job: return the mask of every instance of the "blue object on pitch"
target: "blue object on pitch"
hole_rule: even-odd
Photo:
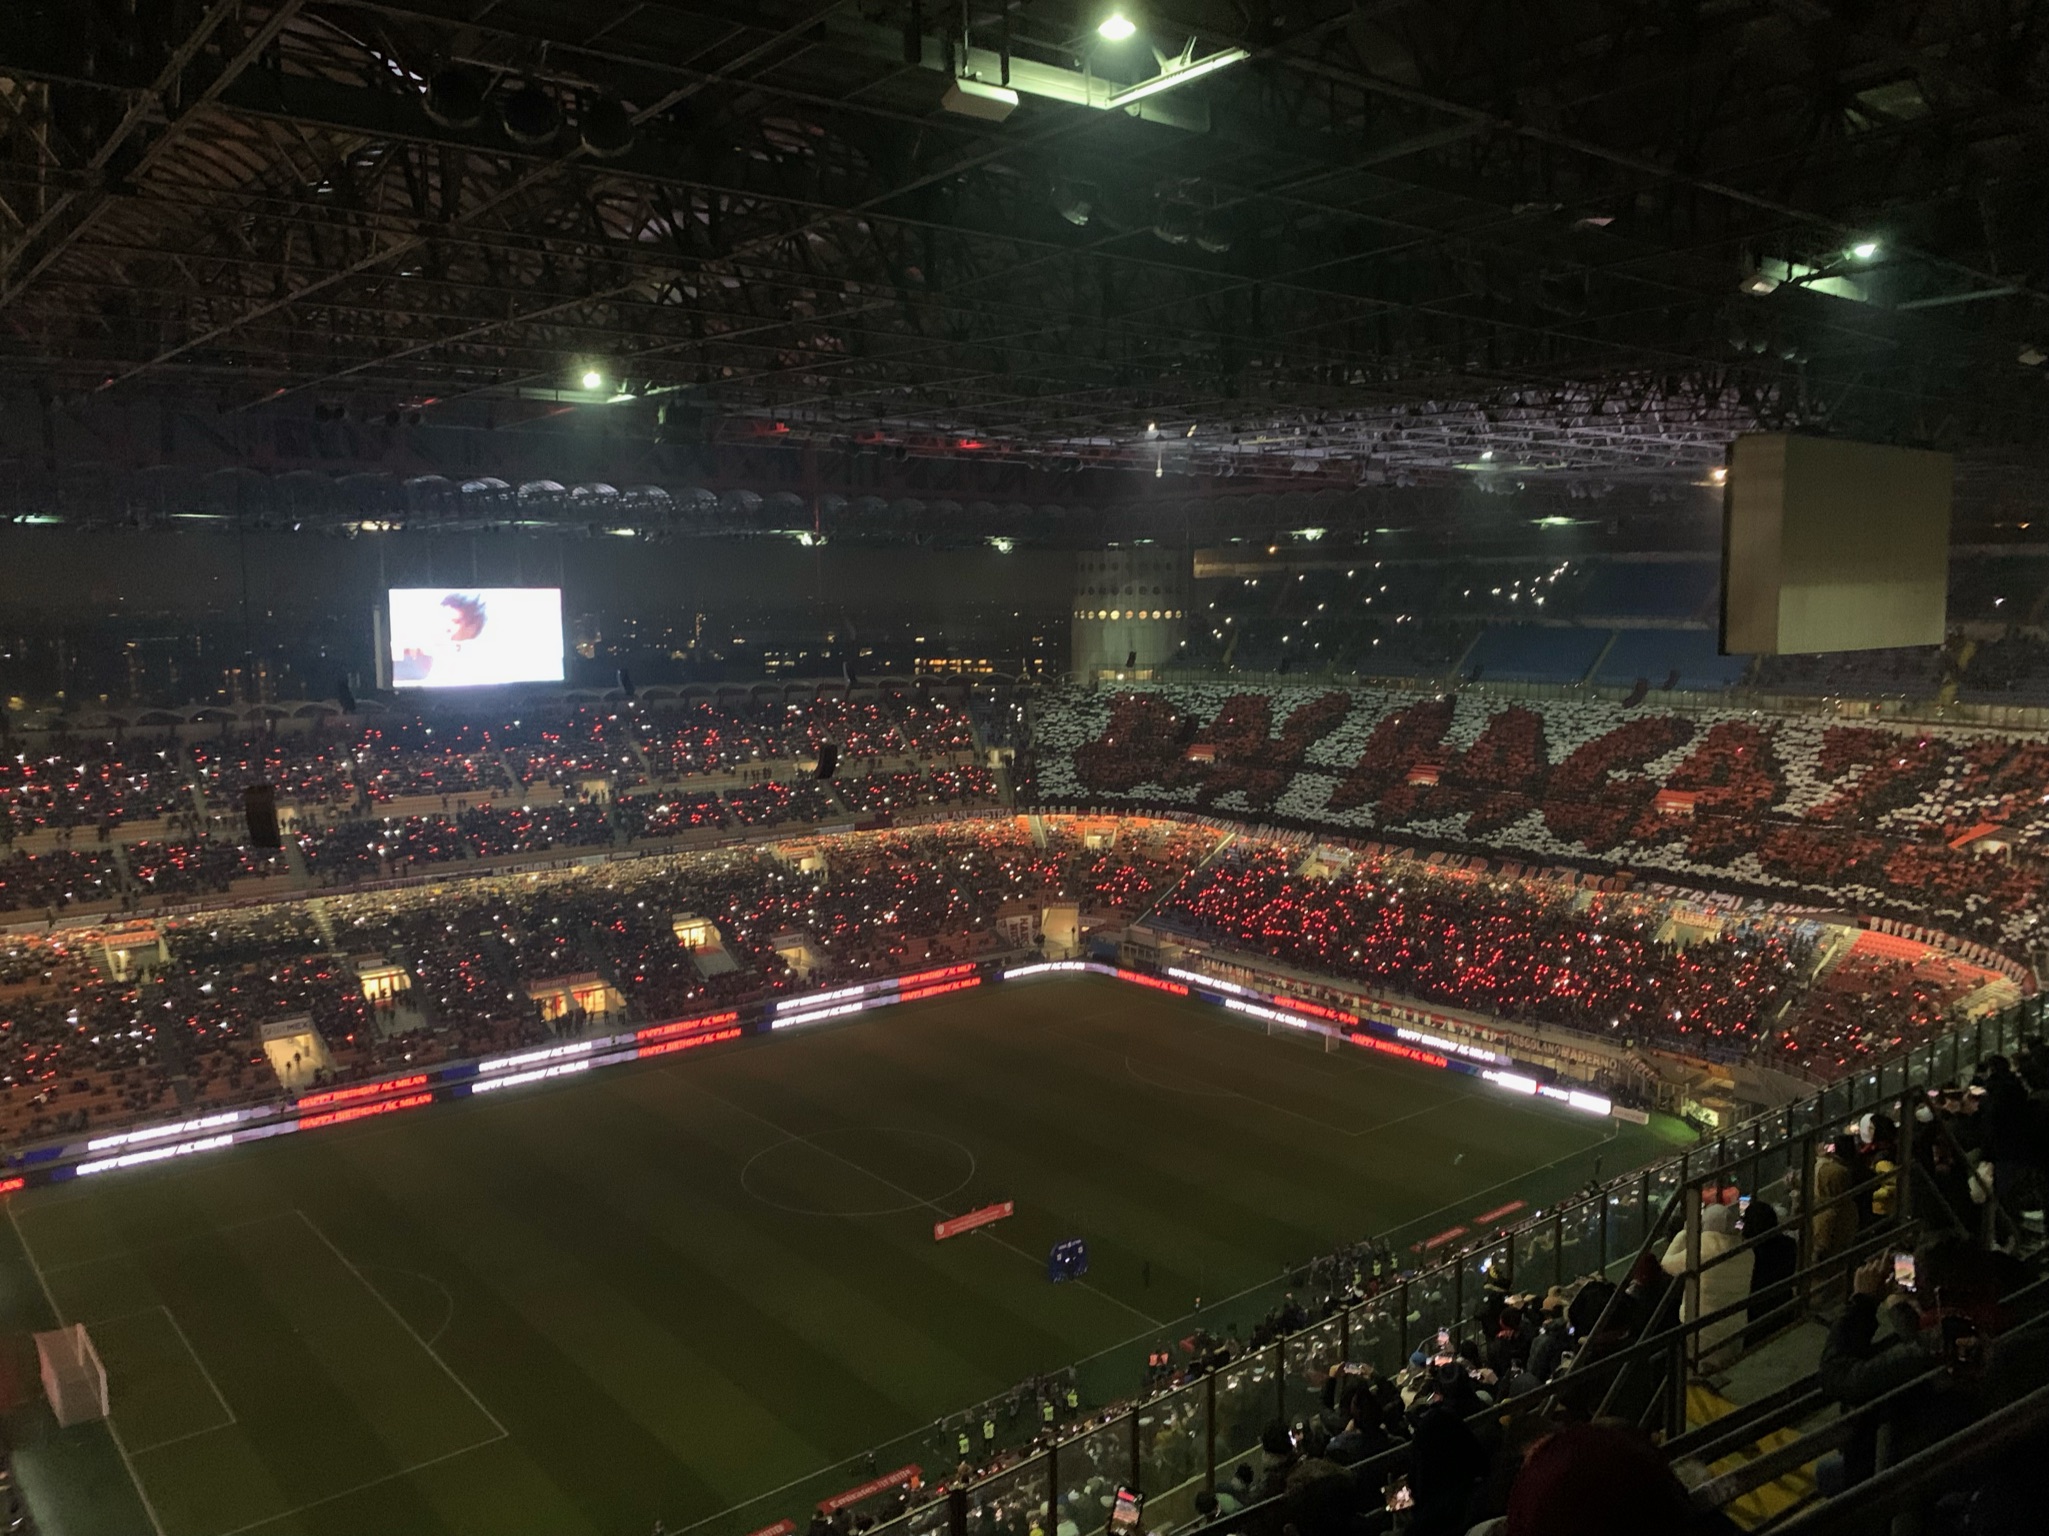
[[[1089,1268],[1088,1250],[1085,1240],[1076,1238],[1056,1242],[1048,1253],[1047,1270],[1049,1280],[1055,1283],[1084,1276]]]

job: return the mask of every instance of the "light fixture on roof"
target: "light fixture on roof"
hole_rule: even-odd
[[[1878,253],[1880,249],[1879,242],[1872,240],[1859,241],[1851,247],[1850,254],[1857,259],[1867,261],[1873,259]]]
[[[483,119],[489,86],[489,81],[477,71],[459,66],[451,66],[436,72],[428,81],[422,99],[423,110],[430,120],[445,128],[466,129],[476,127]]]
[[[1118,42],[1127,40],[1136,34],[1138,26],[1119,8],[1112,8],[1099,23],[1097,29],[1098,35],[1107,41]]]
[[[1110,96],[1102,103],[1106,109],[1118,109],[1215,73],[1250,57],[1249,51],[1242,48],[1227,48],[1199,60],[1192,59],[1193,38],[1176,59],[1162,59],[1160,73],[1151,79],[1140,82]]]
[[[553,97],[536,83],[527,82],[500,98],[500,121],[508,138],[525,147],[536,148],[552,143],[559,131],[561,122],[560,111]]]
[[[604,381],[602,373],[595,368],[584,370],[581,376],[582,387],[587,390],[599,390],[603,385]]]
[[[580,141],[587,152],[598,159],[616,158],[628,152],[634,146],[636,131],[630,114],[617,98],[605,93],[584,99],[580,107],[578,127]]]

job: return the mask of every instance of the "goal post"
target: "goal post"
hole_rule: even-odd
[[[65,1427],[107,1417],[110,1411],[106,1370],[83,1324],[75,1324],[65,1328],[34,1334],[43,1389],[59,1425]]]

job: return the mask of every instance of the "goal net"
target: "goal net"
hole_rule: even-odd
[[[34,1334],[43,1388],[60,1427],[106,1417],[110,1413],[106,1371],[82,1323],[67,1328]]]

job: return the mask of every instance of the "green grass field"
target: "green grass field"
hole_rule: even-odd
[[[839,1025],[193,1158],[179,1165],[17,1195],[0,1234],[0,1277],[23,1479],[51,1536],[341,1536],[644,1536],[655,1519],[721,1536],[770,1523],[853,1481],[859,1454],[1043,1371],[1128,1343],[1132,1369],[1194,1302],[1257,1286],[1334,1243],[1430,1218],[1449,1226],[1508,1195],[1583,1182],[1597,1152],[1613,1174],[1666,1149],[1658,1134],[1512,1099],[1472,1080],[1252,1026],[1208,1006],[1093,978],[1017,983],[887,1010]],[[109,1369],[114,1425],[56,1433],[34,1395],[25,1330],[49,1326],[86,1321]],[[932,1220],[1002,1197],[1018,1202],[1014,1219],[937,1245]],[[1088,1239],[1093,1267],[1085,1283],[1050,1285],[1043,1270],[1048,1245],[1070,1235]]]

